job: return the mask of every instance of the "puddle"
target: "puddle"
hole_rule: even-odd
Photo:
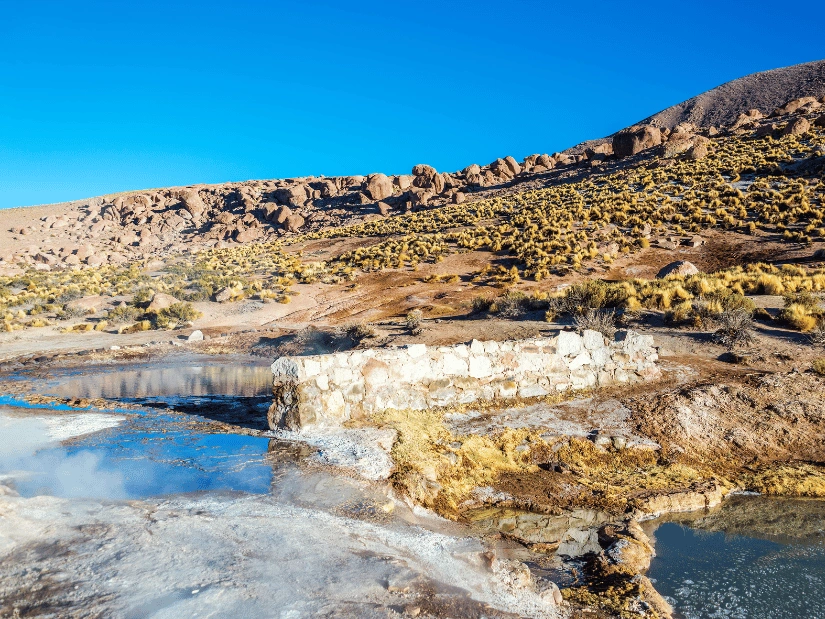
[[[710,512],[674,517],[647,525],[654,528],[656,554],[648,574],[658,590],[684,619],[705,618],[740,619],[758,617],[762,618],[805,619],[825,616],[825,514],[825,502],[814,500],[790,500],[740,496],[731,498]]]

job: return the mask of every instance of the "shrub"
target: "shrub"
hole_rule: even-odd
[[[738,347],[752,344],[755,340],[753,333],[754,323],[751,313],[743,309],[736,309],[722,312],[716,319],[720,327],[713,333],[714,341],[724,346],[729,350],[733,350]]]
[[[413,335],[419,335],[421,332],[421,326],[423,318],[423,312],[419,309],[414,309],[407,313],[405,320],[407,330]]]
[[[483,296],[475,296],[472,301],[472,309],[473,313],[482,313],[490,311],[493,305],[493,301],[487,297]]]
[[[368,323],[350,323],[336,328],[334,332],[334,338],[339,344],[348,343],[353,346],[357,346],[365,339],[376,336],[374,330]]]
[[[525,313],[530,310],[530,300],[524,293],[517,291],[508,291],[496,298],[494,305],[491,309],[499,316],[503,318],[515,318],[521,316]]]
[[[589,309],[586,313],[575,316],[574,323],[577,331],[591,330],[599,332],[609,339],[613,339],[617,330],[616,325],[616,318],[614,310],[607,311],[601,310]]]
[[[574,315],[584,314],[590,309],[600,309],[606,306],[608,299],[608,287],[604,282],[597,280],[590,280],[580,284],[575,284],[571,286],[565,291],[563,308],[565,312]]]
[[[58,316],[61,320],[68,320],[85,316],[88,312],[84,309],[77,307],[66,304],[59,313]]]
[[[812,368],[817,374],[825,376],[825,358],[816,358],[812,363]]]
[[[111,323],[116,325],[133,322],[144,313],[141,310],[133,306],[125,305],[121,305],[121,306],[114,308],[108,312],[107,320]]]
[[[811,310],[805,305],[796,303],[792,303],[783,308],[779,317],[791,327],[797,330],[805,332],[813,330],[817,325],[817,317],[811,314]]]

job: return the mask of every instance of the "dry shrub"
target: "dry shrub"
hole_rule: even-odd
[[[825,376],[825,358],[816,358],[812,363],[812,368],[815,373]]]
[[[586,313],[575,316],[574,323],[577,331],[581,332],[585,330],[589,330],[596,331],[602,334],[610,340],[613,339],[617,330],[615,311],[611,311],[590,309]]]
[[[753,333],[754,323],[751,313],[741,308],[722,312],[716,320],[720,327],[714,333],[714,340],[718,343],[724,346],[729,350],[733,350],[738,347],[750,345],[755,341]]]
[[[472,309],[473,313],[483,313],[488,312],[492,308],[493,302],[490,298],[483,296],[475,296],[472,301]]]
[[[422,330],[423,312],[419,309],[414,309],[407,313],[405,320],[407,330],[413,335],[419,335]]]

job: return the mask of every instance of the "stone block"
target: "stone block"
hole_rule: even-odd
[[[556,344],[556,354],[562,357],[573,356],[578,355],[582,348],[582,338],[577,334],[573,332],[562,331],[559,335]]]

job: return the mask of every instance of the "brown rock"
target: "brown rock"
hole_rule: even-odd
[[[815,97],[801,97],[803,98],[794,99],[788,102],[784,105],[774,110],[771,116],[779,116],[789,114],[795,112],[805,105],[811,103],[819,103]]]
[[[774,123],[767,123],[769,124],[764,124],[758,127],[754,134],[754,138],[760,139],[766,137],[773,136],[777,129],[777,125]]]
[[[758,120],[764,118],[762,112],[757,109],[751,109],[746,112],[740,113],[735,122],[731,125],[730,129],[735,130],[754,123]]]
[[[193,189],[186,189],[181,192],[179,197],[185,208],[195,220],[199,220],[206,208],[206,207],[198,192]]]
[[[287,231],[292,232],[296,232],[305,224],[305,220],[302,216],[297,214],[293,214],[286,218],[284,225]]]
[[[412,184],[413,180],[413,175],[400,175],[395,178],[395,183],[398,188],[403,191],[407,190]]]
[[[301,184],[288,187],[283,187],[276,190],[273,195],[277,201],[286,206],[294,207],[303,206],[309,198],[306,186]]]
[[[810,123],[805,117],[799,117],[790,121],[782,131],[782,136],[793,135],[802,135],[810,130]]]
[[[158,312],[164,309],[166,309],[179,302],[175,297],[164,293],[155,293],[147,309],[149,311],[154,312]]]
[[[614,136],[612,144],[614,154],[620,158],[634,155],[642,151],[661,144],[661,132],[657,127],[649,125],[634,127],[621,131]]]
[[[453,203],[456,204],[460,204],[464,203],[466,198],[464,193],[459,191],[458,191],[453,194],[452,199]]]
[[[414,177],[412,185],[421,188],[430,188],[432,185],[435,178],[438,174],[436,170],[431,166],[423,164],[419,164],[413,167],[412,172]]]
[[[821,128],[825,128],[825,114],[821,114],[816,120],[815,119],[814,126]]]
[[[480,166],[476,164],[471,164],[463,169],[462,172],[465,176],[476,175],[480,174],[481,170]]]
[[[695,142],[693,146],[686,153],[685,157],[690,160],[700,160],[706,157],[709,153],[708,146],[706,141],[702,141],[700,142]]]
[[[691,263],[686,261],[677,261],[664,266],[657,274],[656,278],[662,279],[670,275],[683,276],[693,275],[699,273],[699,271],[697,267]]]
[[[515,176],[522,172],[521,167],[515,159],[511,156],[504,157],[504,162],[510,172],[512,176]]]
[[[238,231],[235,236],[235,240],[239,243],[247,243],[253,241],[257,239],[262,235],[263,231],[258,226],[254,226]]]
[[[287,206],[282,205],[275,209],[272,213],[269,219],[275,223],[283,225],[289,217],[293,215],[292,210]]]
[[[94,313],[111,301],[111,297],[99,296],[87,296],[79,299],[72,300],[66,304],[66,307],[73,310],[79,310],[88,313]]]
[[[385,202],[378,202],[376,206],[380,215],[385,216],[389,215],[392,210],[391,206]]]
[[[377,173],[369,176],[367,180],[366,189],[367,194],[375,201],[379,201],[385,199],[393,194],[393,185],[392,180],[382,173]]]

